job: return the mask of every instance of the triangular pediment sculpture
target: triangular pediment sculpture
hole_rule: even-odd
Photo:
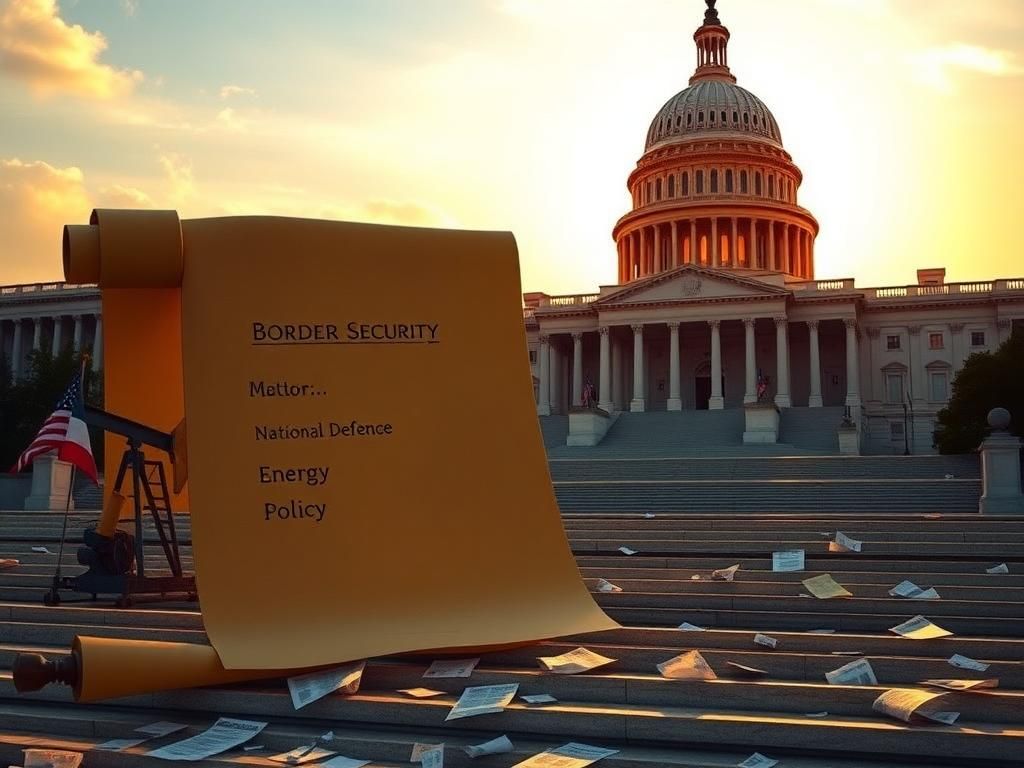
[[[620,290],[599,299],[594,305],[604,307],[628,304],[659,303],[669,301],[693,301],[741,298],[760,296],[767,297],[785,297],[789,292],[784,288],[761,280],[724,271],[708,269],[691,265],[685,265],[652,277],[632,283]]]

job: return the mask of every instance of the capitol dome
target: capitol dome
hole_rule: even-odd
[[[708,80],[700,81],[681,91],[667,101],[654,118],[647,134],[645,151],[662,142],[689,139],[709,135],[735,137],[735,134],[769,142],[781,148],[782,140],[778,125],[774,117],[762,101],[750,91],[725,80]]]

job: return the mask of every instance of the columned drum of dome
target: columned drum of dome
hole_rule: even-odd
[[[698,65],[687,87],[668,100],[654,118],[647,133],[644,153],[627,182],[633,209],[618,221],[612,233],[617,245],[619,283],[627,283],[687,264],[719,269],[777,271],[801,280],[814,278],[813,248],[819,225],[811,213],[797,204],[802,174],[783,145],[778,123],[760,98],[738,85],[728,66],[729,31],[722,24],[711,1],[702,26],[694,33]]]

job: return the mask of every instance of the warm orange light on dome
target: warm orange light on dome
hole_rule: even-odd
[[[622,284],[690,263],[707,267],[781,272],[798,279],[814,278],[814,242],[819,225],[811,213],[796,203],[802,174],[784,148],[778,124],[768,108],[753,94],[738,85],[727,64],[728,29],[722,25],[711,1],[702,26],[693,34],[698,53],[697,67],[689,86],[668,100],[651,122],[644,153],[627,182],[634,208],[618,221],[612,233],[618,248],[618,282]]]

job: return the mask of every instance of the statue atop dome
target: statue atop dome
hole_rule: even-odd
[[[707,7],[704,17],[704,26],[720,26],[721,22],[719,18],[718,13],[715,7],[717,0],[705,0]]]

